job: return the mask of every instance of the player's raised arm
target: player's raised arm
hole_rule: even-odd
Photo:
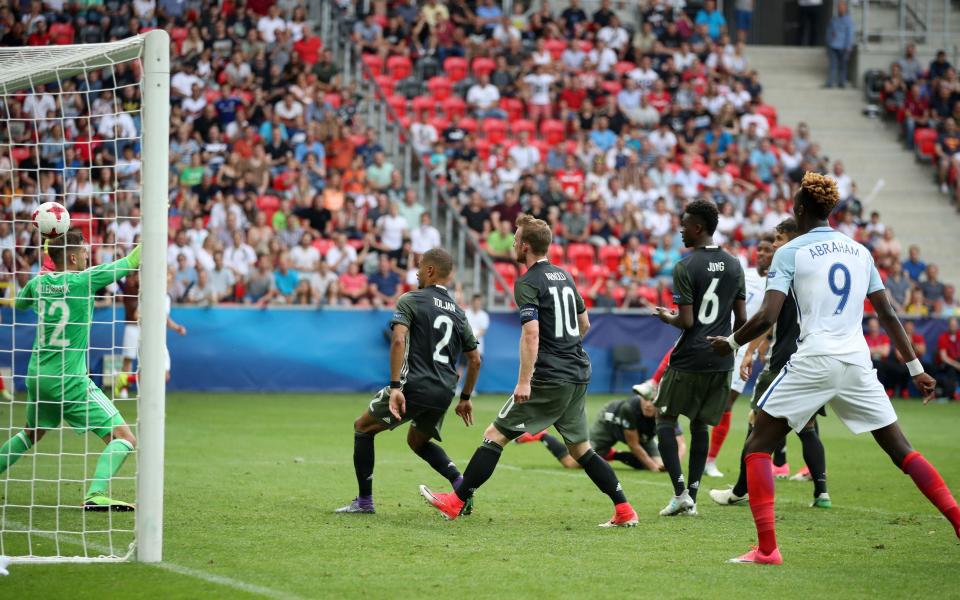
[[[124,277],[129,273],[139,268],[141,260],[141,246],[137,245],[127,256],[109,263],[105,263],[86,270],[90,278],[91,289],[94,291],[98,290]]]

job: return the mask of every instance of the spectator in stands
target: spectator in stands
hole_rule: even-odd
[[[945,118],[942,133],[938,136],[935,148],[938,165],[938,174],[941,194],[949,194],[948,179],[951,168],[960,168],[960,134],[956,122],[953,118]]]
[[[923,293],[928,308],[933,309],[937,302],[943,299],[944,291],[944,284],[939,279],[939,269],[937,265],[932,263],[927,266],[925,278],[918,284]]]
[[[235,273],[224,265],[224,256],[222,251],[218,251],[213,254],[214,267],[209,272],[209,284],[213,294],[216,298],[215,302],[228,301],[233,299],[233,293],[236,282]],[[208,272],[205,269],[201,271],[205,274]]]
[[[919,287],[915,287],[910,290],[909,299],[903,310],[904,314],[919,317],[925,317],[929,315],[929,309],[923,295],[922,291]]]
[[[873,366],[878,372],[878,377],[887,389],[891,387],[886,369],[887,364],[887,360],[891,353],[891,346],[889,337],[881,330],[879,322],[876,317],[870,317],[867,319],[865,336],[870,353],[871,359]]]
[[[409,188],[406,192],[403,203],[398,206],[398,214],[406,220],[407,224],[407,230],[411,231],[420,225],[420,216],[425,212],[424,206],[417,201],[416,191]]]
[[[290,268],[289,263],[289,258],[286,253],[282,253],[276,260],[276,267],[274,273],[274,285],[276,293],[272,296],[277,302],[288,304],[292,304],[299,281],[300,277],[298,272]]]
[[[919,246],[915,245],[911,245],[908,250],[908,259],[902,263],[902,267],[912,282],[918,282],[921,275],[927,270],[927,264],[921,260]]]
[[[885,380],[881,380],[887,389],[888,394],[892,396],[898,395],[905,399],[909,398],[912,379],[900,353],[895,347],[893,352],[888,355],[882,366]],[[926,372],[936,372],[925,359],[927,351],[926,339],[915,330],[915,324],[913,320],[904,320],[903,325],[905,332],[910,340],[916,357],[920,360]]]
[[[701,10],[697,13],[695,21],[696,25],[706,25],[708,34],[713,41],[718,41],[722,32],[726,30],[726,22],[722,13],[717,9],[715,0],[706,0]]]
[[[923,75],[923,68],[916,59],[915,54],[916,48],[913,43],[907,43],[904,49],[904,56],[897,61],[903,78],[908,86],[912,85],[917,79]]]
[[[897,312],[902,312],[907,302],[907,297],[911,289],[912,285],[910,281],[898,264],[894,263],[894,268],[891,269],[885,284],[890,300]]]
[[[828,25],[826,37],[828,53],[830,62],[828,78],[825,87],[829,88],[836,87],[844,88],[848,79],[847,74],[847,67],[855,42],[855,25],[852,18],[848,13],[847,2],[840,0],[837,4],[837,14],[832,17]]]
[[[380,254],[378,262],[378,270],[368,278],[370,295],[374,306],[379,307],[392,307],[403,291],[400,276],[394,271],[389,257],[385,254]]]
[[[357,253],[355,249],[347,243],[347,235],[340,233],[335,236],[335,243],[327,252],[325,260],[332,271],[338,274],[342,274],[348,270],[349,266],[357,261]],[[283,288],[278,284],[278,288]],[[283,295],[289,295],[284,292]]]
[[[415,255],[421,255],[434,248],[441,247],[442,243],[439,231],[432,224],[430,213],[425,212],[420,215],[420,222],[418,226],[410,232],[411,248]]]
[[[945,285],[943,296],[935,306],[935,316],[942,317],[946,317],[957,316],[960,312],[960,305],[956,296],[956,288],[952,285]]]
[[[359,264],[355,261],[350,263],[346,271],[340,275],[339,282],[340,294],[347,299],[352,305],[365,306],[369,304],[369,285],[366,275],[360,272]]]
[[[208,272],[201,268],[197,273],[197,282],[186,292],[185,302],[202,306],[209,306],[217,304],[220,300],[218,293],[210,282]]]
[[[652,254],[652,262],[657,276],[663,281],[672,279],[674,267],[681,260],[681,255],[678,249],[674,245],[673,237],[669,235],[663,235],[659,244]]]
[[[513,262],[514,258],[513,249],[514,240],[513,227],[509,221],[505,220],[501,220],[493,231],[491,231],[486,240],[488,252],[493,259],[497,261],[508,262]]]
[[[955,400],[960,400],[960,394],[957,389],[958,380],[960,380],[960,331],[958,331],[958,319],[955,317],[948,320],[948,329],[941,334],[938,339],[936,360],[939,370],[937,379],[942,389],[943,396]]]

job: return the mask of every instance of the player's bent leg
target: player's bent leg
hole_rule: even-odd
[[[102,439],[106,443],[106,447],[97,462],[93,479],[88,489],[84,503],[84,509],[92,512],[115,511],[122,512],[135,510],[135,505],[111,498],[109,492],[110,481],[123,465],[129,455],[136,448],[136,440],[128,425],[122,422],[113,428],[111,432],[103,435]]]
[[[917,487],[927,498],[948,520],[954,528],[956,536],[960,539],[960,507],[936,468],[920,453],[912,449],[898,423],[896,422],[872,432],[875,439],[898,467],[911,477]]]
[[[562,464],[564,468],[575,469],[581,468],[579,464],[574,457],[572,457],[568,448],[561,440],[545,432],[543,432],[539,440],[558,461]]]
[[[691,500],[696,503],[700,483],[706,463],[710,441],[708,423],[695,418],[690,423],[690,454],[688,460],[688,476],[687,493]],[[688,514],[696,514],[696,506],[687,510]]]

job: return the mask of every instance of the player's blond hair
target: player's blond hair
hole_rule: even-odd
[[[46,251],[56,266],[58,270],[62,271],[66,270],[66,258],[68,253],[76,252],[84,245],[85,241],[80,231],[76,229],[69,229],[68,231],[49,240],[46,245]]]
[[[822,218],[827,218],[839,201],[839,192],[835,181],[831,178],[809,170],[804,175],[801,183],[801,187],[798,195],[807,208],[813,209],[816,214]]]
[[[534,254],[538,256],[546,256],[552,241],[552,233],[550,227],[545,221],[535,218],[528,214],[521,214],[518,218],[516,223],[520,231],[520,241],[529,245]]]

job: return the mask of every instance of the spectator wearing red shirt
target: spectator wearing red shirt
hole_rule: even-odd
[[[954,400],[960,400],[960,395],[957,391],[957,384],[960,377],[960,331],[958,331],[958,318],[951,318],[948,322],[948,329],[940,335],[938,340],[936,362],[939,368],[937,376],[938,382],[943,387],[943,395]]]
[[[909,398],[910,392],[911,378],[904,359],[895,348],[893,352],[885,361],[884,367],[889,379],[884,386],[895,395],[899,395],[903,398]],[[935,371],[926,361],[927,346],[925,338],[916,331],[914,320],[904,320],[903,324],[905,332],[910,340],[916,356],[922,363],[927,373]]]
[[[585,178],[583,171],[579,168],[576,158],[572,155],[568,155],[564,169],[557,171],[557,177],[563,191],[568,197],[581,198],[583,194],[583,189]]]
[[[879,322],[875,317],[870,317],[867,322],[867,329],[865,336],[870,353],[873,366],[878,371],[878,377],[885,387],[889,389],[886,367],[886,362],[890,355],[891,347],[889,337],[883,333],[880,327]]]

